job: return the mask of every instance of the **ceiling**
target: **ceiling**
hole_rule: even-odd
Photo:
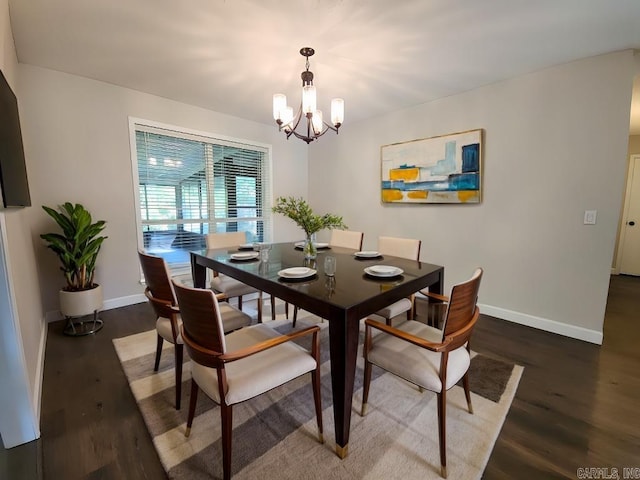
[[[297,52],[306,45],[315,48],[316,54],[310,59],[318,94],[319,108],[328,113],[331,97],[345,98],[345,124],[466,91],[508,78],[577,59],[629,48],[640,49],[640,1],[634,0],[387,0],[194,0],[187,2],[170,0],[9,0],[11,23],[19,61],[114,84],[258,122],[272,124],[272,93],[286,93],[290,104],[298,106],[304,58]],[[640,135],[640,95],[635,99],[633,132]]]

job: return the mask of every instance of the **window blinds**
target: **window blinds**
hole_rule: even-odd
[[[271,213],[270,204],[268,150],[264,148],[139,125],[135,125],[135,155],[138,177],[138,205],[143,247],[148,252],[165,257],[171,268],[186,266],[189,261],[188,251],[205,248],[205,237],[208,233],[243,231],[247,233],[247,241],[268,241]]]

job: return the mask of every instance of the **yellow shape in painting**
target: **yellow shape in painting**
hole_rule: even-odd
[[[458,194],[458,198],[461,203],[464,203],[475,200],[476,202],[478,199],[478,191],[474,190],[462,190],[457,192]]]
[[[429,192],[425,190],[419,191],[421,190],[416,190],[414,191],[409,191],[408,194],[408,198],[413,199],[427,199],[428,195]]]
[[[412,168],[405,168],[389,169],[389,180],[396,180],[413,181],[418,179],[419,175],[419,169],[414,167]]]
[[[402,200],[403,196],[401,191],[396,189],[383,189],[382,192],[382,200],[385,202],[390,202]]]

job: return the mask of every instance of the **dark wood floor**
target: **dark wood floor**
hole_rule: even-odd
[[[525,369],[514,401],[484,474],[485,479],[577,478],[577,469],[587,467],[615,467],[622,474],[622,467],[640,467],[640,349],[640,277],[613,276],[611,284],[605,322],[604,345],[598,346],[483,316],[474,334],[473,349],[521,364]],[[61,334],[63,325],[59,322],[50,325],[45,362],[41,421],[42,439],[27,445],[0,451],[0,479],[14,480],[51,479],[159,479],[166,478],[113,349],[111,339],[153,328],[154,320],[148,305],[140,304],[101,313],[106,326],[96,336],[69,339]]]

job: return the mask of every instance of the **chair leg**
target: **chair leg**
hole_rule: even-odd
[[[321,379],[320,366],[318,365],[316,369],[312,373],[312,382],[314,398],[314,402],[316,411],[317,423],[319,434],[319,442],[323,444],[324,443],[323,428],[322,408],[321,403]]]
[[[243,298],[244,297],[240,296],[238,298],[238,309],[241,310],[242,310]]]
[[[184,346],[181,344],[175,344],[175,391],[176,399],[175,397],[176,410],[180,410],[181,406],[181,385],[182,381],[183,359],[183,354]]]
[[[231,464],[232,442],[232,406],[227,406],[223,401],[220,406],[221,408],[222,439],[223,459],[223,480],[230,480],[231,476]]]
[[[439,393],[437,394],[438,412],[439,449],[440,451],[441,475],[443,478],[447,478],[446,457],[446,390],[444,389]]]
[[[362,405],[360,415],[363,416],[366,414],[369,390],[371,378],[372,364],[365,359],[365,363],[363,381],[363,392]]]
[[[191,392],[189,410],[187,424],[185,432],[185,437],[189,437],[196,409],[197,399],[199,388],[195,380],[192,379],[191,384]]]
[[[155,358],[154,371],[157,372],[159,368],[159,365],[161,357],[163,342],[164,338],[159,335],[157,335],[157,343],[156,354]]]
[[[406,312],[407,318],[407,320],[414,320],[416,317],[416,310],[415,295],[411,295],[409,298],[411,302],[411,306],[409,310]]]
[[[467,402],[468,406],[469,413],[472,414],[474,413],[472,404],[471,399],[469,384],[469,375],[468,370],[463,377],[463,385]]]
[[[298,311],[298,307],[296,306],[294,306],[293,316],[292,327],[292,328],[296,326],[297,316]]]
[[[289,306],[288,302],[285,302],[285,318],[288,319],[289,317]]]

